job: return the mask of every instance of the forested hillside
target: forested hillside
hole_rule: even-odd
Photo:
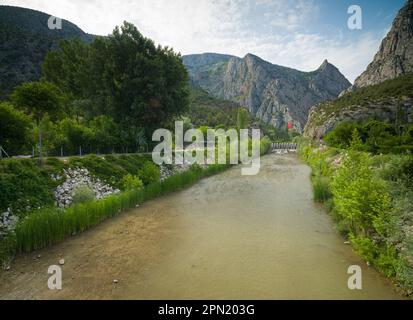
[[[68,21],[62,19],[62,29],[50,30],[47,23],[50,15],[37,11],[28,9],[8,6],[0,6],[0,100],[5,99],[15,86],[27,81],[33,81],[38,80],[41,74],[41,65],[48,51],[52,49],[56,49],[60,40],[64,39],[79,38],[84,41],[89,42],[93,39],[93,35],[88,35],[75,25]]]

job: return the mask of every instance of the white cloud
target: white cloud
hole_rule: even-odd
[[[58,1],[42,0],[3,0],[5,4],[21,6],[39,10],[71,21],[88,33],[104,35],[109,34],[116,25],[120,25],[124,20],[134,23],[144,35],[153,39],[158,43],[170,46],[184,54],[211,52],[225,53],[242,56],[250,52],[274,63],[304,70],[312,70],[318,67],[325,58],[335,64],[351,81],[364,70],[378,48],[380,38],[371,34],[365,34],[351,41],[344,39],[339,40],[330,38],[325,34],[309,33],[306,28],[319,17],[319,10],[312,0],[181,0],[90,0],[62,0]]]

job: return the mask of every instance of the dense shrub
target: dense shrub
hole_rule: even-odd
[[[143,183],[141,179],[139,177],[129,174],[125,176],[124,176],[122,180],[122,184],[123,190],[127,190],[127,191],[140,189],[143,187]]]
[[[347,122],[343,122],[337,126],[324,137],[324,139],[329,146],[339,148],[349,148],[354,130],[357,130],[360,136],[362,143],[357,150],[370,152],[374,154],[386,153],[396,153],[398,154],[413,151],[413,140],[411,137],[411,130],[409,127],[405,127],[404,131],[398,132],[395,125],[375,120],[371,120],[365,123]]]
[[[349,228],[349,231],[356,235],[369,236],[375,233],[383,233],[383,224],[389,219],[388,215],[390,208],[390,198],[384,181],[376,177],[369,165],[369,159],[367,154],[350,151],[346,157],[342,165],[338,168],[337,172],[332,181],[332,192],[334,199],[334,205],[336,213],[340,216],[341,220],[345,221]]]
[[[10,159],[0,161],[0,211],[5,212],[9,206],[14,213],[22,213],[28,209],[35,209],[42,206],[53,204],[54,200],[53,190],[50,186],[54,183],[48,175],[47,169],[38,167],[35,161],[31,160],[27,160]]]
[[[356,123],[348,122],[343,122],[336,127],[325,136],[324,139],[328,144],[330,146],[338,148],[348,148],[350,145],[352,139],[352,135],[354,131],[354,129],[358,129],[359,127]]]
[[[159,167],[154,164],[153,163],[148,161],[144,164],[143,168],[139,170],[138,175],[139,177],[145,185],[147,185],[160,180],[160,172]]]
[[[94,198],[95,200],[95,194],[94,192],[89,186],[85,185],[81,185],[76,188],[73,193],[73,204],[78,204],[88,202],[93,200]]]
[[[266,136],[262,138],[260,142],[260,151],[261,155],[265,154],[269,152],[271,148],[271,141],[268,136],[267,138]]]
[[[22,151],[27,145],[29,141],[28,135],[31,124],[31,119],[23,113],[15,109],[12,104],[6,103],[0,103],[0,147],[4,148],[10,155],[16,154]]]

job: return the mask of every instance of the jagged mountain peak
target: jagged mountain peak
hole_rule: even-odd
[[[264,61],[261,58],[251,53],[247,53],[244,58],[246,60],[262,61]]]
[[[329,67],[333,65],[329,63],[327,59],[325,59],[318,69],[319,70],[324,70]]]
[[[378,84],[384,81],[396,78],[407,73],[413,72],[413,0],[409,0],[399,12],[394,21],[391,29],[383,41],[378,52],[375,56],[373,61],[361,75],[356,80],[354,86],[356,88]]]
[[[286,128],[289,121],[300,132],[307,121],[309,109],[315,104],[338,97],[340,92],[346,89],[351,85],[338,69],[326,60],[316,72],[304,72],[270,63],[253,54],[249,53],[242,58],[235,57],[215,59],[211,64],[194,67],[193,60],[200,58],[195,56],[184,56],[184,62],[189,72],[192,82],[206,91],[213,96],[236,102],[248,108],[253,116],[257,117],[268,123],[281,128]]]

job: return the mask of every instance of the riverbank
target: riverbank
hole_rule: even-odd
[[[224,170],[230,166],[224,165],[211,165],[205,168],[195,165],[182,172],[150,183],[144,187],[124,191],[124,192],[110,195],[102,199],[76,204],[66,209],[62,209],[57,207],[47,207],[36,211],[26,215],[19,221],[13,231],[5,235],[0,242],[0,258],[3,265],[6,270],[10,268],[10,262],[14,256],[18,253],[30,252],[54,244],[78,233],[83,232],[107,219],[115,216],[126,210],[140,205],[147,201],[180,189],[192,184],[201,178],[215,174]]]
[[[412,159],[411,155],[374,155],[349,149],[343,150],[325,147],[313,146],[309,143],[302,143],[299,152],[301,156],[312,168],[311,176],[315,201],[324,204],[336,223],[338,229],[367,264],[377,269],[396,284],[405,295],[412,296],[413,292],[413,253],[411,245],[413,238],[412,212],[413,204],[411,200],[413,196],[410,185]]]
[[[335,231],[331,220],[324,210],[314,203],[311,189],[310,168],[293,155],[267,155],[261,159],[261,172],[256,176],[242,176],[238,166],[202,180],[190,188],[149,201],[140,206],[108,220],[89,230],[50,247],[29,254],[19,255],[9,271],[0,275],[0,299],[251,299],[402,299],[394,290],[391,283],[372,268],[367,267]],[[47,290],[47,267],[64,258],[66,263],[62,266],[64,287],[59,291]],[[348,277],[347,270],[350,265],[361,265],[363,272],[363,290],[350,291],[347,286]]]
[[[149,155],[122,155],[118,157],[113,155],[101,156],[92,155],[82,158],[77,157],[64,160],[49,158],[44,166],[38,167],[33,160],[10,160],[0,163],[0,187],[6,191],[0,199],[1,207],[9,207],[3,216],[10,219],[0,225],[0,265],[6,270],[10,268],[10,263],[16,253],[28,252],[48,246],[84,231],[100,223],[104,220],[120,214],[124,210],[138,206],[144,202],[188,186],[204,177],[212,175],[227,169],[230,165],[212,165],[200,166],[196,164],[168,165],[157,166],[148,159]],[[260,146],[261,156],[270,151],[271,144],[267,138],[262,138]],[[33,205],[28,205],[30,201],[35,202],[38,209],[33,211]],[[51,205],[54,194],[55,206]],[[15,178],[15,185],[11,184]],[[40,185],[36,185],[36,178]],[[19,192],[12,192],[15,188]],[[26,206],[20,204],[22,201]]]

